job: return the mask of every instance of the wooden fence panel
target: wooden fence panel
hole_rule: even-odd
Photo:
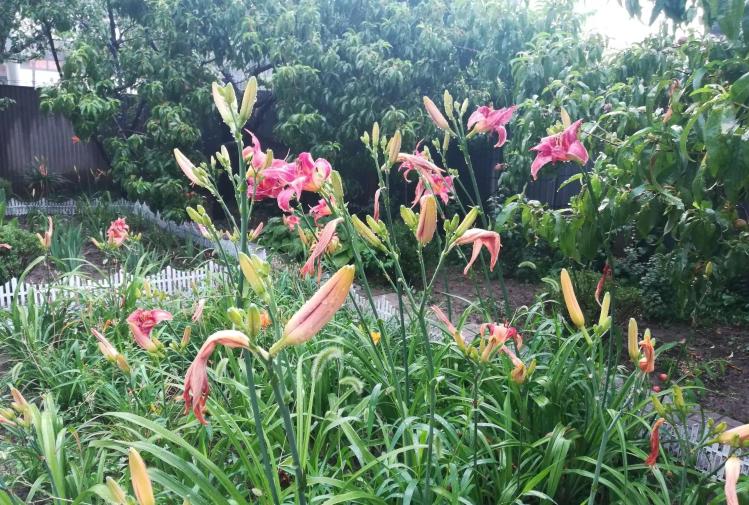
[[[61,115],[51,115],[41,112],[39,107],[40,103],[39,90],[28,87],[0,85],[0,98],[9,98],[16,102],[0,112],[0,176],[11,181],[15,189],[19,190],[25,186],[25,176],[30,170],[34,170],[34,157],[45,158],[48,172],[65,176],[74,177],[76,168],[83,178],[91,171],[107,169],[107,164],[97,145],[80,142],[73,143],[75,133],[71,123]]]

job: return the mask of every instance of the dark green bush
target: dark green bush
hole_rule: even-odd
[[[4,249],[0,250],[0,283],[5,283],[13,277],[18,277],[30,262],[36,257],[43,253],[39,240],[34,234],[19,228],[15,222],[0,226],[0,243],[7,243],[13,248],[9,250]]]

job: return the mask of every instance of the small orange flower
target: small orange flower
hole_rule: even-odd
[[[657,419],[652,428],[650,439],[650,452],[648,456],[645,461],[646,465],[652,466],[656,464],[660,449],[659,442],[659,433],[661,425],[666,422],[664,418]]]

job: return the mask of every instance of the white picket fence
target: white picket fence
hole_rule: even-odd
[[[94,279],[74,274],[64,277],[56,282],[45,284],[19,283],[15,277],[0,287],[0,308],[9,308],[15,300],[18,305],[25,306],[32,300],[37,304],[47,301],[51,302],[61,298],[74,296],[76,292],[84,291],[88,293],[95,292],[108,292],[133,281],[133,275],[118,270],[103,278]],[[213,283],[225,277],[225,270],[223,266],[213,261],[208,261],[198,269],[185,271],[173,268],[169,266],[159,272],[143,277],[153,289],[173,295],[189,293],[199,286]]]
[[[214,248],[218,245],[210,239],[203,236],[194,222],[177,223],[173,221],[164,219],[158,211],[153,212],[147,204],[140,202],[132,202],[121,199],[113,202],[107,202],[106,205],[142,217],[161,229],[181,238],[189,238],[195,243],[207,248]],[[56,202],[42,199],[30,203],[14,199],[8,200],[5,212],[5,216],[21,216],[33,211],[37,211],[46,214],[71,216],[77,214],[77,203],[73,199],[62,202]],[[236,257],[237,253],[237,246],[229,240],[221,239],[218,244],[229,254]],[[266,254],[264,249],[255,244],[249,244],[250,252],[265,258]],[[90,200],[89,205],[97,206],[101,200]]]

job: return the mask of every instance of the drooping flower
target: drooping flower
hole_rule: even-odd
[[[118,218],[111,223],[107,231],[108,244],[118,247],[128,238],[129,232],[129,227],[126,222],[126,218]]]
[[[329,280],[325,282],[311,298],[299,309],[285,325],[282,338],[271,347],[269,352],[272,357],[289,345],[296,345],[308,341],[328,323],[345,301],[354,279],[355,267],[351,265],[347,265],[338,270]]]
[[[666,422],[664,418],[657,419],[652,428],[650,438],[650,452],[648,456],[645,461],[648,466],[652,466],[656,464],[659,453],[660,448],[659,441],[659,433],[661,425]]]
[[[465,276],[478,257],[482,247],[486,247],[490,254],[490,269],[492,272],[497,262],[501,247],[501,240],[499,234],[496,232],[475,228],[466,230],[451,246],[460,245],[473,244],[472,255],[463,272]]]
[[[11,250],[12,250],[12,246],[6,243],[0,243],[0,249]]]
[[[600,277],[596,287],[595,294],[595,299],[598,304],[601,305],[600,296],[603,291],[603,288],[607,277],[611,279],[613,278],[613,269],[606,262],[603,268],[601,277]]]
[[[100,351],[107,361],[114,363],[125,373],[130,373],[130,368],[125,356],[118,352],[114,345],[109,342],[103,334],[94,327],[90,330],[97,340]]]
[[[206,299],[202,298],[198,300],[191,319],[193,323],[201,320],[204,310],[206,302]]]
[[[589,157],[588,152],[578,138],[578,132],[583,120],[578,120],[570,125],[562,132],[549,136],[543,138],[540,143],[531,149],[537,153],[531,167],[531,175],[535,181],[539,170],[546,164],[551,163],[571,161],[575,161],[582,165],[587,164]]]
[[[453,338],[457,345],[460,350],[464,351],[466,348],[466,344],[465,339],[461,332],[454,326],[441,309],[437,305],[432,305],[431,309],[435,315],[446,327],[449,333]]]
[[[415,235],[418,242],[423,246],[429,243],[435,234],[437,221],[437,206],[435,197],[432,195],[424,195],[420,201],[420,211],[419,218]]]
[[[740,505],[738,498],[736,487],[741,471],[741,459],[735,456],[731,456],[725,463],[725,482],[724,489],[726,500],[726,505]]]
[[[638,363],[639,368],[645,373],[651,373],[654,371],[655,355],[654,346],[651,337],[650,329],[646,329],[642,341],[639,342],[639,346],[642,352],[643,356]]]
[[[315,225],[319,220],[324,217],[330,216],[332,214],[332,210],[325,199],[320,199],[317,205],[311,207],[309,212],[314,218]],[[331,195],[330,199],[330,203],[335,206],[335,200]]]
[[[382,189],[383,188],[379,188],[375,191],[374,198],[374,204],[373,217],[375,221],[379,221],[380,216],[380,212],[379,201]]]
[[[179,149],[175,148],[174,151],[175,158],[179,167],[191,183],[193,185],[201,186],[201,187],[205,185],[205,181],[200,178],[196,173],[196,167]]]
[[[54,229],[52,217],[48,215],[48,227],[47,231],[45,231],[43,236],[38,233],[36,235],[39,240],[41,245],[43,249],[48,250],[51,246],[53,233]]]
[[[322,266],[322,257],[331,243],[335,235],[336,228],[339,223],[343,221],[343,218],[336,218],[327,223],[320,233],[316,244],[307,260],[300,270],[301,276],[310,276],[315,270],[315,264],[317,264],[318,278],[320,278]]]
[[[136,449],[131,447],[128,452],[129,460],[129,466],[133,490],[139,505],[155,505],[155,501],[152,486],[151,480],[148,474],[146,466],[142,458]]]
[[[151,310],[141,309],[137,309],[126,318],[128,325],[135,340],[138,345],[147,351],[151,352],[158,349],[158,344],[151,339],[151,333],[155,325],[163,321],[167,321],[172,319],[172,314],[166,311],[157,309]]]
[[[207,363],[217,344],[232,348],[240,348],[249,349],[249,338],[241,332],[233,330],[222,330],[211,335],[204,343],[186,373],[185,378],[183,397],[185,404],[185,414],[191,410],[200,423],[207,424],[204,415],[206,403],[210,389],[207,372]]]
[[[418,202],[424,194],[432,194],[439,197],[444,203],[448,202],[450,194],[453,193],[453,177],[444,175],[444,170],[438,167],[427,158],[423,151],[417,151],[416,154],[410,154],[402,153],[398,154],[397,161],[401,163],[400,169],[403,173],[404,179],[408,180],[408,175],[414,170],[418,176],[418,180],[412,205],[413,206]]]
[[[479,133],[487,133],[492,131],[496,132],[498,136],[498,140],[494,147],[501,147],[506,142],[507,136],[507,132],[505,126],[511,119],[517,107],[513,106],[506,108],[496,109],[486,106],[479,106],[469,117],[467,124],[467,128]]]
[[[739,442],[744,442],[749,440],[749,424],[745,424],[725,431],[720,435],[718,439],[721,443],[725,444],[729,444],[734,442],[737,438]]]
[[[585,326],[585,319],[576,297],[570,276],[566,269],[562,269],[560,275],[560,281],[563,297],[571,320],[577,329],[583,329]]]

